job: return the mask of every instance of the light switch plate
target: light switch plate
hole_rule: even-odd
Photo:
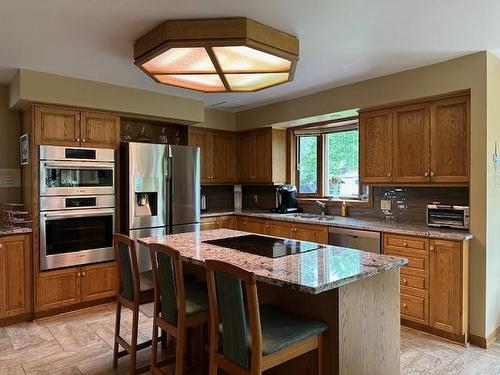
[[[391,201],[389,200],[381,200],[380,207],[381,210],[386,211],[390,211],[391,209]]]

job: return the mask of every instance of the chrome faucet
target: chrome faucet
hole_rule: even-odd
[[[326,203],[319,200],[316,200],[315,203],[316,203],[319,208],[320,206],[321,211],[321,215],[323,218],[326,214]]]

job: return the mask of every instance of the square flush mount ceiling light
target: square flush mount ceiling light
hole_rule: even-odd
[[[256,91],[293,80],[299,49],[298,39],[288,34],[245,18],[227,18],[223,19],[178,20],[166,21],[136,41],[134,45],[135,64],[157,82],[203,92],[243,92]]]

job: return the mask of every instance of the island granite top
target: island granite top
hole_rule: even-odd
[[[269,258],[205,243],[203,241],[247,235],[251,233],[227,229],[211,230],[144,238],[139,239],[139,242],[146,245],[150,243],[161,243],[179,251],[183,260],[194,264],[203,265],[205,259],[214,259],[227,262],[236,265],[254,273],[259,281],[266,283],[298,290],[311,294],[318,294],[379,273],[393,270],[407,263],[406,259],[397,257],[365,252],[347,248],[325,245],[325,248],[278,258]]]
[[[27,227],[19,228],[8,228],[0,227],[0,237],[7,236],[15,235],[28,234],[32,233],[32,228]]]

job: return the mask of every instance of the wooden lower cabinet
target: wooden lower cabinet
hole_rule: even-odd
[[[467,241],[461,242],[388,234],[384,234],[384,254],[408,258],[408,264],[401,267],[400,283],[401,287],[401,318],[405,321],[416,322],[433,333],[436,333],[457,341],[465,342],[467,338],[468,296],[467,290],[468,278],[468,245]]]
[[[115,263],[111,265],[107,264],[101,264],[81,267],[81,302],[91,301],[114,296],[118,290],[118,269]]]
[[[200,230],[206,230],[226,228],[227,229],[234,229],[234,217],[232,216],[220,216],[216,217],[210,217],[202,218],[201,221],[200,226]]]
[[[15,235],[0,237],[0,319],[14,317],[20,315],[27,314],[32,312],[32,272],[31,249],[31,236],[29,235]]]
[[[79,267],[74,267],[51,271],[39,272],[37,280],[37,297],[36,310],[41,311],[54,309],[78,304],[79,303],[102,299],[116,295],[118,288],[118,270],[115,262],[108,262],[99,264]]]
[[[289,222],[251,217],[238,216],[237,218],[239,230],[255,233],[268,235],[305,241],[315,242],[323,244],[327,244],[328,240],[328,231],[326,226],[322,225],[296,223],[294,222]]]

